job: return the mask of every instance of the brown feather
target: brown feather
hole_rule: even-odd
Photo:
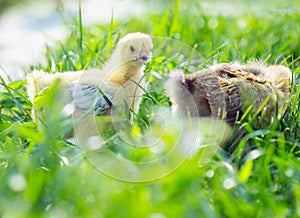
[[[268,96],[271,99],[267,102],[266,111],[267,120],[270,121],[275,114],[276,102],[278,98],[278,106],[284,111],[284,104],[289,95],[289,84],[291,76],[290,70],[283,66],[266,66],[260,62],[251,62],[245,65],[224,63],[211,66],[193,74],[185,75],[181,72],[180,77],[171,77],[166,84],[166,91],[172,102],[181,110],[192,111],[191,115],[198,116],[214,116],[223,119],[232,124],[242,116],[244,110],[249,106],[253,106],[252,112],[255,113]],[[176,82],[177,78],[182,82]]]

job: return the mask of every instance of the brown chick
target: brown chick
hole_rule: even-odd
[[[166,93],[169,96],[175,110],[190,116],[198,116],[202,117],[209,116],[214,116],[223,119],[232,124],[238,119],[250,108],[249,115],[254,115],[265,101],[267,101],[261,113],[264,114],[262,121],[265,126],[271,123],[276,114],[277,105],[281,115],[285,110],[285,104],[289,97],[290,89],[291,71],[286,67],[277,65],[267,66],[260,62],[251,62],[245,65],[241,65],[236,63],[232,64],[226,63],[214,65],[193,74],[186,75],[181,71],[177,70],[172,73],[165,85]],[[258,126],[258,118],[253,125]]]

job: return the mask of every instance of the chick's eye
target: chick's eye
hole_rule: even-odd
[[[134,52],[135,50],[133,46],[131,46],[129,47],[131,52]]]

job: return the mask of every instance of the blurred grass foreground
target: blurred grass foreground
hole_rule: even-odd
[[[28,74],[33,68],[42,69],[50,73],[86,69],[94,67],[101,68],[106,59],[108,50],[115,45],[120,38],[130,32],[143,32],[153,36],[177,40],[199,55],[197,59],[191,59],[190,72],[216,62],[245,62],[258,58],[268,64],[283,64],[292,70],[293,78],[288,108],[284,116],[278,118],[269,126],[259,129],[254,129],[250,122],[236,123],[233,131],[245,130],[244,136],[222,147],[215,146],[212,140],[206,141],[208,147],[214,146],[215,151],[204,164],[199,162],[203,154],[201,150],[194,150],[170,173],[165,176],[138,183],[119,180],[95,167],[90,161],[96,156],[84,155],[80,147],[64,140],[62,136],[72,128],[72,120],[60,120],[60,111],[55,103],[56,95],[55,88],[47,93],[47,99],[40,102],[49,108],[48,118],[44,120],[45,128],[38,128],[39,124],[32,120],[31,113],[32,105],[26,95],[26,79],[8,83],[1,78],[0,108],[0,217],[145,217],[152,218],[175,217],[300,217],[300,163],[299,158],[300,136],[300,90],[299,86],[300,64],[299,54],[300,50],[299,38],[300,24],[299,1],[254,1],[250,3],[242,1],[187,1],[163,1],[157,4],[157,10],[152,10],[140,17],[123,20],[114,20],[113,15],[110,24],[83,26],[80,14],[68,20],[69,30],[66,40],[57,42],[55,47],[47,46],[45,57],[47,62],[28,67]],[[172,46],[171,51],[174,56],[170,59],[167,47],[164,53],[156,54],[145,70],[146,79],[150,84],[143,97],[140,109],[134,124],[130,126],[128,134],[141,135],[147,132],[153,123],[152,130],[153,136],[163,130],[157,119],[157,108],[170,109],[170,101],[164,94],[163,84],[171,70],[186,64],[187,59],[183,58],[180,46]],[[114,131],[107,131],[104,136],[107,149],[134,162],[154,160],[157,149],[129,149],[124,147]],[[167,114],[164,119],[166,127],[165,144],[167,149],[176,142],[179,131]],[[162,162],[153,168],[146,168],[143,173],[147,176],[165,171],[169,166]],[[115,168],[127,170],[130,174],[136,167],[115,165]],[[183,149],[191,145],[189,140],[182,140]],[[205,127],[199,131],[204,134],[203,139],[211,137],[205,133]],[[176,154],[169,163],[178,162]],[[135,137],[137,141],[143,141],[143,137]],[[231,146],[235,148],[232,153]]]

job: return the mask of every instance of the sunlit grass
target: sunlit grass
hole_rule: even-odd
[[[30,117],[32,105],[27,98],[25,81],[17,81],[9,84],[1,80],[0,84],[3,89],[0,95],[0,216],[7,217],[169,217],[300,217],[300,164],[299,160],[300,124],[300,92],[299,81],[300,69],[299,50],[300,14],[293,10],[289,13],[267,10],[262,14],[257,14],[249,8],[245,14],[217,15],[208,15],[198,5],[191,10],[189,5],[178,1],[175,5],[168,4],[168,9],[162,14],[151,13],[140,19],[135,18],[123,22],[112,19],[110,24],[87,27],[81,25],[80,19],[75,18],[70,28],[70,34],[66,40],[58,43],[57,48],[47,47],[46,57],[48,61],[46,65],[32,66],[32,68],[39,68],[51,73],[102,67],[117,41],[128,32],[140,31],[155,36],[161,36],[179,40],[193,48],[200,54],[198,62],[194,63],[198,69],[215,62],[246,62],[253,59],[261,59],[270,64],[283,64],[289,67],[293,72],[292,92],[285,115],[264,129],[254,129],[250,122],[238,123],[236,129],[244,129],[245,135],[224,148],[220,148],[212,160],[205,167],[199,167],[200,153],[196,153],[176,171],[165,178],[149,183],[136,184],[119,181],[101,174],[85,157],[78,146],[66,142],[61,138],[73,126],[71,121],[60,122],[60,108],[55,107],[56,97],[55,87],[47,93],[47,102],[39,101],[49,106],[48,117],[44,122],[45,128],[38,128],[37,123]],[[169,107],[170,103],[164,94],[162,85],[170,70],[181,63],[169,62],[161,55],[156,58],[154,53],[154,58],[146,72],[146,78],[150,85],[142,101],[139,113],[135,118],[136,124],[132,131],[146,131],[150,124],[156,105]],[[108,131],[105,136],[112,151],[121,153],[134,160],[140,160],[141,156],[151,157],[151,151],[145,151],[137,154],[122,150],[114,143],[113,132]],[[154,70],[162,79],[150,73]],[[228,150],[234,150],[233,155]]]

